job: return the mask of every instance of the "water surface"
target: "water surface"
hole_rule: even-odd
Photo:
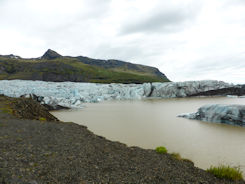
[[[228,98],[224,97],[202,98],[195,98],[165,99],[152,100],[130,101],[110,101],[92,104],[86,104],[86,108],[79,110],[66,110],[51,112],[59,119],[65,121],[72,121],[79,124],[85,125],[96,134],[104,136],[108,139],[123,142],[130,146],[137,146],[154,149],[155,147],[163,145],[171,152],[176,152],[180,153],[182,157],[190,159],[194,162],[196,166],[206,169],[212,165],[227,164],[234,166],[240,166],[245,173],[245,128],[222,124],[210,123],[180,118],[176,115],[187,112],[194,112],[202,105],[215,103],[220,104],[245,104],[245,98]]]

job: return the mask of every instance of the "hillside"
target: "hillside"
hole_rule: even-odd
[[[49,49],[42,57],[37,58],[25,59],[18,56],[12,55],[0,55],[0,80],[10,80],[14,79],[33,80],[51,81],[58,82],[66,81],[81,82],[110,83],[132,83],[155,82],[167,82],[170,80],[156,68],[117,60],[99,60],[81,56],[75,57],[67,56],[63,56],[54,51]]]

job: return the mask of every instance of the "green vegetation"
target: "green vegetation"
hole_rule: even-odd
[[[236,180],[243,180],[242,171],[238,168],[228,166],[220,165],[222,166],[214,167],[212,166],[206,171],[212,174],[218,178],[228,179],[231,180],[235,181]]]
[[[192,160],[185,158],[180,159],[185,162],[188,162],[194,165],[194,162]]]
[[[108,83],[133,83],[156,82],[169,82],[169,80],[164,76],[159,75],[160,72],[156,74],[156,68],[133,64],[124,64],[124,66],[113,66],[107,65],[105,68],[101,63],[101,66],[90,64],[85,64],[81,58],[71,57],[61,57],[53,59],[25,59],[21,58],[19,59],[11,58],[0,56],[0,80],[5,80],[19,79],[28,80],[38,80],[60,82],[64,81],[83,82]]]
[[[2,101],[0,98],[1,103],[0,106],[0,111],[7,114],[13,114],[13,110],[10,106],[10,102],[6,101]]]
[[[39,120],[42,121],[47,121],[47,119],[43,117],[39,117]]]
[[[191,159],[182,158],[180,154],[178,153],[173,153],[169,154],[175,159],[177,159],[177,160],[190,163],[194,165],[193,161],[189,160]]]
[[[11,114],[12,114],[12,109],[6,107],[2,107],[1,109],[0,107],[0,111],[4,113]]]
[[[181,155],[178,153],[171,153],[170,155],[174,158],[178,160],[182,160]]]
[[[163,154],[167,153],[167,149],[165,147],[161,146],[162,147],[158,147],[155,149],[157,153]]]

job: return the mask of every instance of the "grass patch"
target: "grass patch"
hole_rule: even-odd
[[[241,172],[240,168],[227,166],[223,165],[217,167],[211,166],[208,170],[207,168],[207,172],[211,173],[212,174],[218,178],[225,179],[233,180],[234,181],[239,180],[243,180],[242,171]]]
[[[194,165],[194,162],[192,160],[185,158],[180,159],[185,162],[186,162],[190,163]]]
[[[43,117],[39,117],[39,120],[42,121],[47,121],[47,119]]]
[[[185,158],[184,157],[183,159],[179,153],[174,153],[176,152],[169,154],[175,159],[181,161],[190,163],[194,165],[194,162],[189,159]]]
[[[170,155],[174,158],[178,160],[182,160],[181,155],[178,153],[171,153]]]
[[[13,110],[10,108],[5,106],[5,107],[0,108],[0,112],[1,111],[4,113],[9,114],[13,114]]]
[[[163,154],[167,153],[167,149],[165,147],[161,146],[159,147],[158,147],[154,150],[158,153]]]

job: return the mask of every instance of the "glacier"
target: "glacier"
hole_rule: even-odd
[[[59,106],[71,108],[82,108],[84,103],[91,103],[109,100],[130,100],[148,98],[167,98],[186,97],[202,92],[226,88],[237,87],[237,86],[232,84],[226,83],[222,81],[210,80],[198,81],[176,82],[157,83],[131,84],[118,84],[114,83],[110,84],[85,83],[71,82],[51,82],[39,81],[17,80],[0,80],[0,94],[11,97],[22,97],[20,96],[29,97],[32,95],[34,95],[38,97],[40,103],[43,104],[53,106]]]

